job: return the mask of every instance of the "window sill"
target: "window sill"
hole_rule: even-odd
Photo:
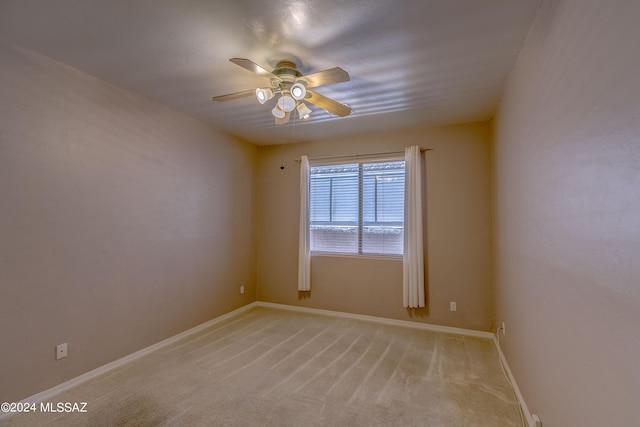
[[[369,259],[384,260],[389,260],[402,261],[404,256],[400,255],[387,255],[365,254],[340,254],[317,252],[311,252],[311,257],[318,257],[341,258]]]

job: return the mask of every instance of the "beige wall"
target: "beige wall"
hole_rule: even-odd
[[[478,123],[466,125],[375,134],[316,142],[259,148],[258,245],[258,300],[265,301],[476,329],[489,330],[492,324],[490,176],[490,123]],[[411,313],[402,307],[402,260],[398,259],[322,256],[312,256],[312,290],[309,296],[298,295],[297,287],[298,216],[299,210],[299,165],[293,160],[303,154],[315,157],[397,151],[412,144],[435,149],[426,153],[427,166],[428,276],[428,307]],[[449,300],[456,300],[458,312],[449,312]],[[284,159],[285,170],[279,169]]]
[[[545,427],[586,426],[640,426],[640,174],[640,1],[574,1],[545,1],[513,71],[497,116],[495,135],[496,321],[506,321],[505,353],[529,408],[540,415]]]
[[[0,402],[20,400],[255,300],[255,231],[252,218],[257,151],[254,146],[234,140],[202,123],[45,58],[0,44]],[[54,346],[67,341],[70,357],[54,361]],[[239,284],[246,284],[246,295],[239,295]]]

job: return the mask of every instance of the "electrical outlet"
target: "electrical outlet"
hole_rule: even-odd
[[[64,344],[57,345],[56,348],[56,360],[59,360],[67,357],[67,343],[62,343]]]
[[[502,322],[502,326],[501,328],[503,336],[506,335],[506,327],[505,322]]]
[[[457,303],[454,301],[450,301],[450,311],[456,311],[457,309]]]
[[[240,288],[240,294],[244,294],[245,290],[244,285],[241,285]]]

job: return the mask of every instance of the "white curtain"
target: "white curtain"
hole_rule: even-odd
[[[308,223],[309,215],[309,162],[307,156],[301,156],[300,167],[300,211],[299,234],[299,249],[298,272],[298,291],[310,291],[310,248]]]
[[[414,146],[405,148],[405,212],[404,235],[403,278],[403,306],[412,308],[419,307],[425,307],[423,246],[422,182],[421,151],[419,146]]]

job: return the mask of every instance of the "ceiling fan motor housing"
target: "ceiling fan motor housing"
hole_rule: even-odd
[[[293,62],[287,61],[281,61],[276,64],[276,69],[271,72],[277,76],[284,81],[289,82],[294,82],[297,77],[301,77],[302,75]]]

